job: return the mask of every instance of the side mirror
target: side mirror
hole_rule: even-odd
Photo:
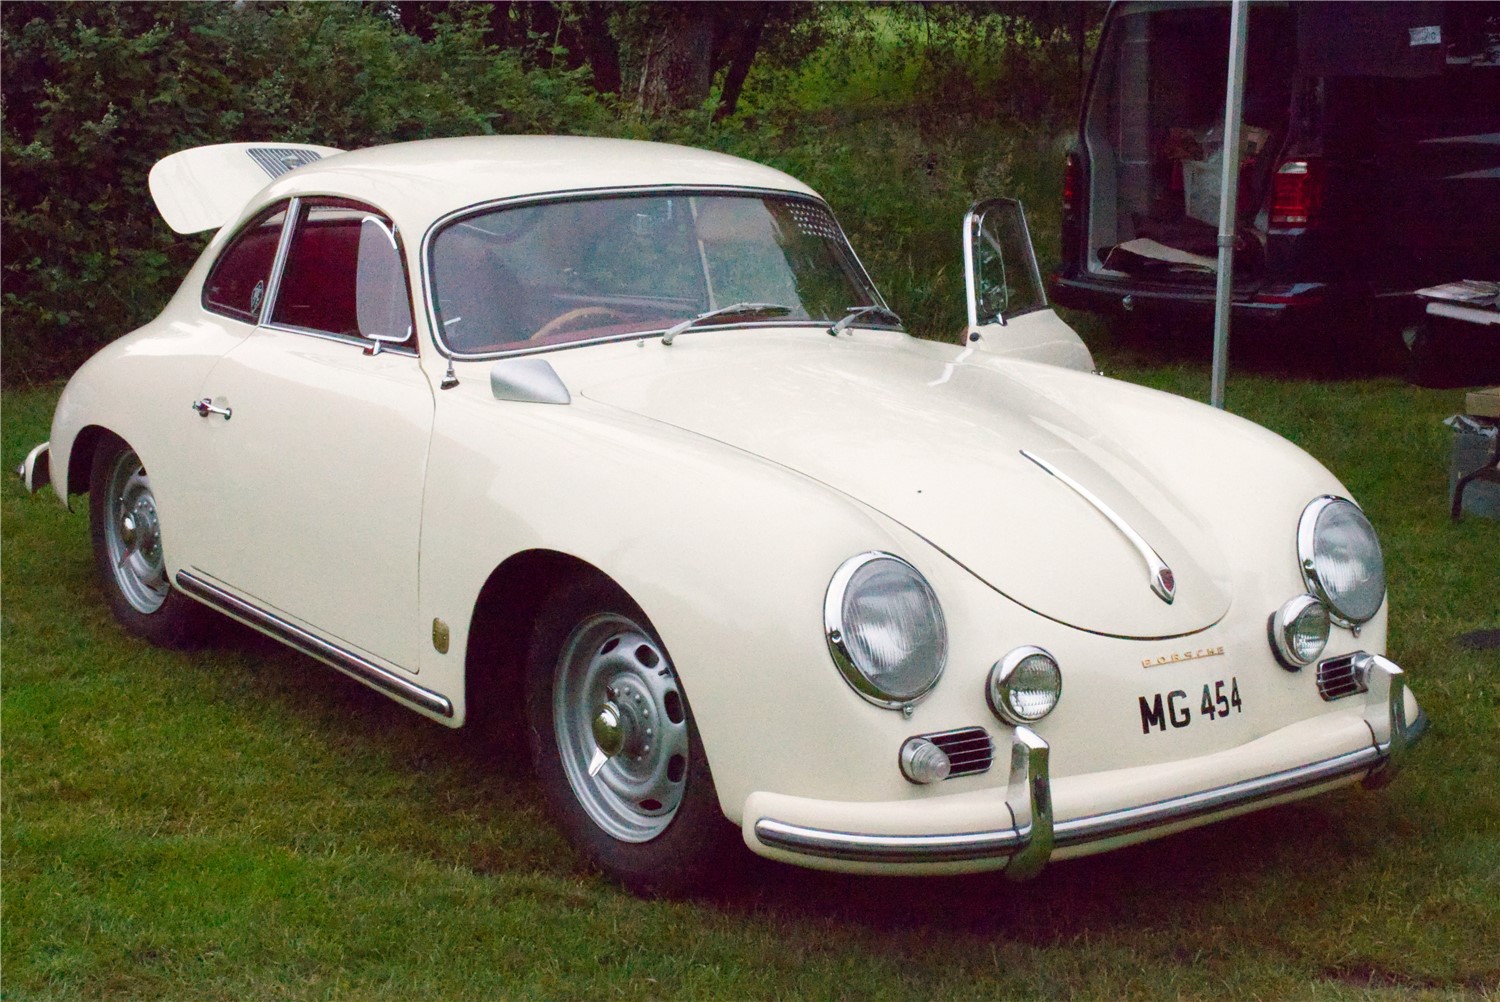
[[[1043,285],[1021,202],[1013,199],[999,198],[977,202],[969,211],[964,220],[964,255],[969,330],[993,323],[1005,324],[1009,318],[1048,306]]]
[[[399,344],[408,340],[412,332],[411,316],[404,273],[394,233],[385,221],[373,215],[366,215],[361,222],[357,254],[356,285],[356,316],[360,335],[373,343],[366,353],[378,354],[383,344]]]

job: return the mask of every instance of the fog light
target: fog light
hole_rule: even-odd
[[[909,781],[919,784],[929,784],[946,780],[951,772],[951,763],[947,754],[932,741],[921,737],[909,738],[902,746],[900,753],[900,767],[903,774]]]
[[[1330,632],[1330,618],[1328,609],[1313,595],[1300,595],[1288,601],[1271,616],[1268,626],[1269,640],[1279,662],[1289,671],[1297,671],[1317,658],[1325,648]]]
[[[1060,669],[1055,659],[1046,651],[1038,647],[1026,646],[1012,651],[992,667],[987,684],[987,697],[991,710],[1006,723],[1017,725],[1038,721],[1053,711],[1060,698],[1062,683]]]

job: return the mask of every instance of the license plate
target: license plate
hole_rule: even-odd
[[[1200,694],[1181,689],[1138,697],[1142,734],[1150,734],[1153,730],[1164,731],[1170,726],[1178,729],[1187,727],[1195,721],[1216,721],[1244,711],[1236,677],[1204,683]]]

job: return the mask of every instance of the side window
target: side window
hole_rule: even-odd
[[[205,309],[253,324],[258,321],[285,218],[286,204],[282,203],[269,209],[253,220],[233,239],[217,260],[204,287],[202,302]]]
[[[357,203],[327,199],[303,204],[295,226],[272,314],[272,324],[355,338],[361,337],[359,294],[372,295],[367,268],[365,286],[359,282],[361,239],[367,219],[377,220],[394,239],[395,228],[381,212]],[[383,299],[375,313],[390,313],[391,305],[404,314],[405,328],[411,329],[411,306],[403,269],[390,269],[387,274],[391,287],[374,291]],[[415,337],[410,337],[399,346],[415,350]],[[368,317],[373,313],[368,302],[363,312]]]

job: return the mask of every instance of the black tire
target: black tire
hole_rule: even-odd
[[[533,628],[527,656],[526,713],[534,766],[550,809],[565,834],[599,869],[634,892],[649,896],[676,896],[706,891],[723,883],[745,851],[738,829],[721,812],[709,765],[682,690],[659,638],[640,609],[621,591],[603,580],[584,579],[564,585],[548,599]],[[625,715],[625,722],[611,733],[624,736],[619,750],[590,775],[584,761],[589,751],[599,755],[596,729],[580,735],[580,727],[596,718],[606,703]],[[686,759],[674,779],[669,756],[679,754]],[[653,773],[652,763],[667,767]]]
[[[168,647],[190,647],[201,638],[206,609],[171,587],[166,575],[161,529],[145,467],[127,443],[108,433],[98,440],[90,471],[90,515],[92,544],[99,581],[113,614],[128,631],[152,643]]]

